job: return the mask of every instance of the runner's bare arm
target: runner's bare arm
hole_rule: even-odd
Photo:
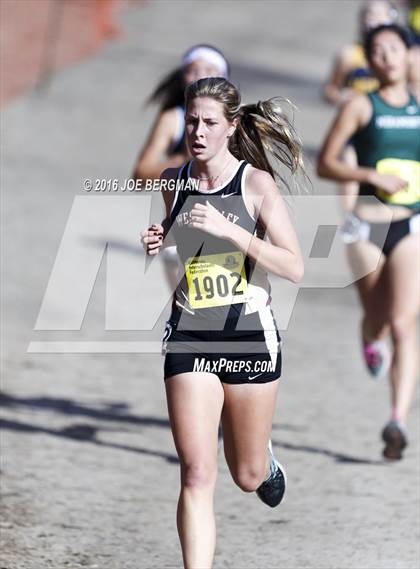
[[[177,154],[165,159],[165,155],[168,151],[171,145],[176,128],[176,115],[175,110],[171,109],[160,114],[155,123],[151,131],[142,151],[139,156],[132,176],[135,179],[158,179],[162,171],[168,168],[173,168],[182,165],[187,159],[184,154]]]
[[[246,178],[246,194],[248,199],[249,207],[253,208],[252,214],[265,228],[270,241],[266,241],[252,235],[241,227],[234,225],[232,229],[232,241],[261,267],[274,274],[296,283],[302,279],[304,271],[304,266],[299,244],[296,233],[290,219],[285,202],[271,176],[266,172],[252,168]]]
[[[324,88],[324,98],[329,102],[333,104],[338,105],[349,99],[352,89],[345,87],[346,76],[351,70],[351,56],[350,54],[351,46],[347,46],[335,59],[334,66],[328,81]]]
[[[273,180],[268,173],[252,168],[247,177],[247,193],[251,207],[256,210],[256,217],[266,228],[271,242],[264,241],[238,225],[228,220],[209,203],[205,205],[197,203],[191,211],[192,220],[191,226],[223,239],[230,240],[233,244],[266,270],[294,282],[298,282],[303,276],[303,263],[297,238],[289,218],[286,207]]]
[[[352,181],[369,183],[373,183],[372,177],[375,172],[372,168],[356,167],[348,165],[341,160],[341,155],[345,146],[355,133],[369,122],[372,113],[372,109],[368,98],[364,95],[359,95],[342,107],[327,136],[319,156],[317,170],[319,176],[325,178],[343,182]]]
[[[320,154],[318,161],[317,172],[320,177],[344,182],[351,181],[366,183],[381,189],[389,194],[395,193],[403,189],[407,186],[408,181],[393,174],[380,174],[373,168],[354,166],[348,165],[340,159],[343,148],[350,138],[361,128],[369,122],[372,112],[371,104],[365,95],[360,95],[350,101],[342,108],[327,137]]]

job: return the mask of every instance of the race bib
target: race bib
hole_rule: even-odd
[[[383,190],[378,189],[376,193],[380,199],[390,204],[410,206],[416,203],[420,200],[420,162],[412,160],[407,160],[390,158],[378,161],[376,165],[376,169],[378,173],[398,176],[408,182],[408,186],[402,190],[393,194],[389,194]]]
[[[185,264],[185,273],[188,286],[188,297],[190,305],[195,309],[208,308],[246,302],[247,282],[244,263],[245,258],[242,252],[233,252],[196,257],[190,257]]]

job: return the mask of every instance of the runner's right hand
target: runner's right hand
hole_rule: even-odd
[[[405,189],[408,185],[407,181],[397,176],[390,174],[380,174],[375,171],[374,179],[372,180],[374,185],[380,189],[391,195],[395,193]]]
[[[164,230],[161,224],[154,224],[146,230],[141,233],[141,240],[144,249],[147,255],[156,255],[159,253],[162,246]]]

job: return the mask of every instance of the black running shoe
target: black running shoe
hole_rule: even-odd
[[[398,421],[392,420],[384,427],[382,434],[382,438],[385,443],[383,454],[384,457],[389,460],[398,460],[402,459],[402,452],[408,444],[407,434],[405,429]]]
[[[273,454],[271,440],[269,442],[268,448],[271,460],[270,465],[270,476],[260,485],[256,491],[257,496],[267,505],[273,508],[279,505],[283,498],[285,492],[287,479],[285,471],[281,464],[276,460]]]

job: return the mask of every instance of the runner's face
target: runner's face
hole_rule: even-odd
[[[377,34],[373,41],[371,50],[370,61],[371,67],[381,83],[394,83],[407,77],[408,67],[408,50],[401,38],[394,32],[386,30]]]
[[[223,113],[223,104],[209,97],[197,97],[190,102],[186,114],[186,137],[189,150],[193,158],[200,161],[208,161],[218,153],[222,148],[226,148],[228,143],[228,137],[233,133],[234,129],[233,124],[228,122]]]
[[[200,79],[210,77],[219,77],[221,73],[220,69],[216,66],[203,59],[197,59],[187,66],[184,70],[184,82],[186,86]]]

